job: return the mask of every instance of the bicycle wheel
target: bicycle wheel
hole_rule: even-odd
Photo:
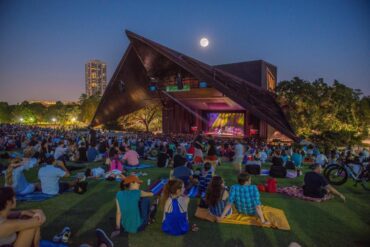
[[[360,178],[362,187],[366,190],[369,191],[370,191],[370,172],[367,170],[366,170],[361,174]]]
[[[327,177],[327,173],[329,169],[333,167],[337,167],[339,165],[337,164],[330,164],[324,168],[323,173],[324,176]]]
[[[329,168],[326,173],[326,177],[328,180],[330,184],[336,185],[340,185],[344,184],[347,180],[348,178],[348,174],[344,167],[340,166],[333,166]]]

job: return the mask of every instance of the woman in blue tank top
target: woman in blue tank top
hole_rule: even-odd
[[[189,197],[183,195],[185,190],[183,182],[181,180],[175,179],[168,182],[165,187],[162,196],[162,205],[164,205],[164,215],[162,225],[162,231],[170,235],[176,236],[186,234],[189,230],[189,224],[187,212],[189,201]]]

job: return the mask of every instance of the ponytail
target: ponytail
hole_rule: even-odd
[[[162,208],[163,209],[167,200],[170,196],[171,195],[176,194],[177,191],[182,188],[183,184],[183,181],[178,179],[170,179],[167,184],[164,187],[161,196],[160,204]]]

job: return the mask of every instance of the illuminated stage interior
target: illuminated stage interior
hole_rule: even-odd
[[[215,112],[206,113],[207,119],[207,126],[205,132],[206,135],[210,135],[222,137],[243,137],[245,132],[244,130],[245,114],[243,113],[227,113]]]

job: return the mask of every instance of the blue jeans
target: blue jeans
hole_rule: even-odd
[[[142,197],[139,202],[139,207],[141,216],[143,220],[143,221],[142,225],[138,228],[138,231],[143,231],[145,228],[149,221],[150,215],[150,208],[151,204],[150,202],[150,198],[146,197]]]

